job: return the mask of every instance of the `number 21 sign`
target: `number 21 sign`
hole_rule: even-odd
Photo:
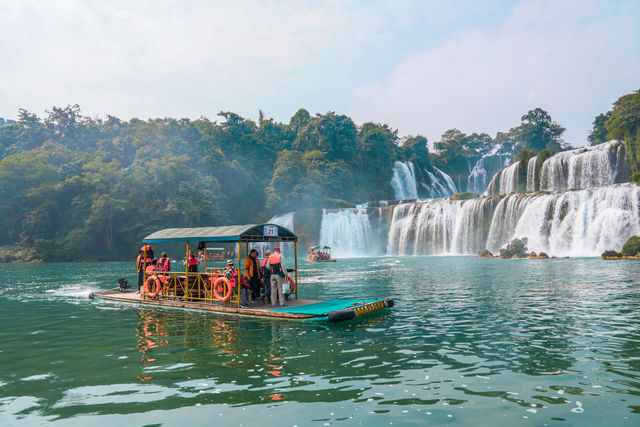
[[[277,237],[278,235],[278,227],[275,225],[265,225],[264,228],[263,235],[266,237]]]

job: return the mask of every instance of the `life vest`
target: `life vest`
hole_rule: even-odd
[[[151,245],[145,245],[141,248],[142,254],[142,255],[146,255],[145,262],[146,264],[150,264],[154,256],[153,250]]]
[[[261,268],[263,277],[264,276],[270,276],[271,272],[269,267],[267,267],[267,263],[268,263],[269,259],[268,257],[264,257],[261,263]]]
[[[151,273],[156,271],[156,266],[152,265],[148,265],[145,270],[145,273]]]
[[[191,266],[200,264],[198,258],[194,257],[189,257],[188,262],[188,264]]]
[[[160,265],[163,271],[167,272],[171,271],[171,267],[170,258],[167,257],[166,259],[160,258],[159,263],[160,261]]]
[[[284,273],[282,269],[281,262],[281,256],[279,253],[275,253],[271,255],[270,255],[268,259],[270,266],[271,275],[272,274],[278,274],[282,277],[284,277]]]

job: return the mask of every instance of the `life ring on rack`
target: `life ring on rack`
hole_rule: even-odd
[[[151,298],[155,298],[161,290],[162,289],[161,284],[159,278],[155,275],[150,275],[146,280],[144,284],[144,290],[146,295]],[[154,283],[154,288],[153,292],[149,289],[149,284],[152,280]]]
[[[297,285],[295,281],[291,275],[287,274],[285,280],[287,280],[289,282],[290,286],[290,294],[294,294],[296,291],[296,285]]]
[[[226,302],[230,299],[232,292],[232,287],[229,281],[226,277],[218,277],[215,281],[213,288],[214,295],[218,301]],[[225,285],[226,287],[226,294],[225,291]],[[221,295],[224,294],[224,296]]]

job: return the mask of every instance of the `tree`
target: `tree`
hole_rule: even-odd
[[[562,141],[561,137],[565,130],[565,128],[554,122],[548,112],[540,108],[537,108],[520,117],[522,122],[518,129],[520,143],[525,147],[536,151],[536,152],[546,148],[555,151],[560,151],[562,148]]]
[[[419,162],[426,166],[430,166],[431,163],[428,146],[428,139],[420,135],[413,137],[408,137],[401,146],[402,157],[408,161]]]
[[[598,145],[607,141],[607,132],[606,123],[611,115],[611,111],[603,114],[600,114],[594,119],[592,132],[589,134],[588,139],[592,146]]]
[[[613,139],[624,140],[627,153],[631,169],[634,173],[640,171],[640,89],[630,94],[625,95],[616,100],[610,116],[605,123],[609,136]]]
[[[329,112],[323,116],[319,114],[308,122],[306,126],[299,131],[297,137],[293,143],[293,149],[300,151],[307,151],[318,150],[325,151],[328,155],[329,160],[342,159],[351,164],[355,164],[357,149],[357,130],[355,125],[349,117],[342,115],[337,115],[333,112]]]

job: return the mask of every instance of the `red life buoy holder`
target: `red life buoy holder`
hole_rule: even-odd
[[[226,302],[230,299],[232,292],[232,287],[229,281],[226,277],[218,277],[215,281],[213,288],[214,295],[218,301]],[[226,287],[226,295],[225,292],[225,285]],[[224,294],[224,296],[221,295]]]
[[[296,283],[294,279],[293,279],[291,275],[287,274],[286,279],[289,282],[290,286],[290,294],[291,294],[295,293],[296,289]]]
[[[150,275],[146,280],[144,284],[144,290],[146,295],[151,298],[155,298],[161,290],[162,289],[160,281],[156,275]],[[152,281],[154,281],[154,288],[153,292],[150,291],[149,284]]]

